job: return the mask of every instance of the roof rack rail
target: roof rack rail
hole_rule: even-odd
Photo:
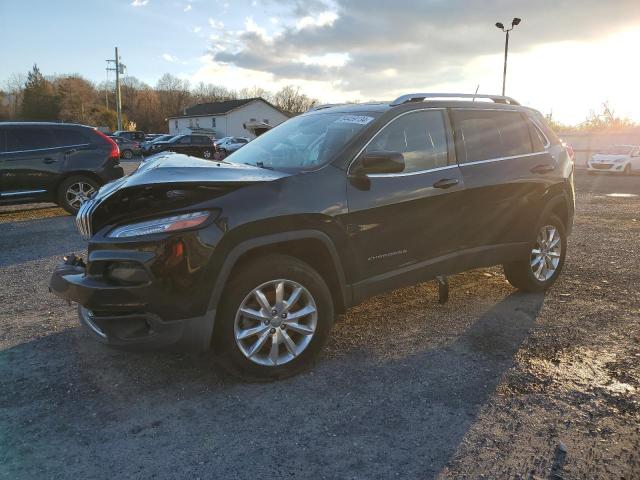
[[[309,109],[308,112],[312,112],[314,111],[321,110],[337,106],[345,105],[340,103],[335,103],[333,104],[323,104],[315,106]]]
[[[489,99],[496,103],[512,105],[519,105],[521,104],[511,97],[498,95],[476,94],[444,93],[410,93],[397,98],[389,105],[396,106],[406,103],[413,102],[421,102],[427,99],[449,98],[470,99],[474,100],[477,99]]]

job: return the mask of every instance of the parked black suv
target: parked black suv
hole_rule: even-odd
[[[119,163],[119,149],[114,141],[96,129],[80,125],[52,123],[20,123],[0,122],[0,204],[53,201],[71,213],[76,213],[84,200],[97,191],[101,185],[123,176],[123,170]]]
[[[150,154],[166,151],[181,153],[207,159],[212,159],[216,151],[216,148],[212,139],[205,135],[191,135],[186,134],[182,135],[178,135],[166,141],[159,141],[151,143]]]
[[[205,161],[167,153],[142,166],[135,174],[107,186],[83,206],[76,219],[81,233],[89,241],[88,262],[71,257],[54,272],[49,286],[58,296],[79,303],[80,321],[103,342],[121,346],[181,345],[193,349],[215,348],[230,367],[250,376],[279,377],[295,373],[317,354],[329,334],[336,313],[380,292],[479,267],[503,264],[507,280],[524,291],[543,291],[553,284],[562,270],[574,214],[573,164],[565,148],[537,111],[523,107],[509,97],[475,96],[474,101],[437,100],[433,94],[413,94],[388,103],[320,107],[285,122],[237,151],[224,162]]]

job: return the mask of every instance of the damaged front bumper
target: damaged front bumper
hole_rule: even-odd
[[[49,290],[57,296],[69,302],[77,303],[80,323],[98,340],[112,346],[139,349],[170,347],[190,351],[204,351],[210,347],[215,311],[211,309],[201,316],[167,320],[147,310],[146,299],[158,296],[158,287],[151,281],[134,286],[118,286],[99,275],[91,275],[87,273],[87,267],[83,260],[73,255],[67,255],[54,270],[49,283]],[[128,256],[122,255],[126,261],[132,261]]]

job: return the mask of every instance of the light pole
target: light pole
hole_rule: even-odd
[[[505,48],[504,60],[503,81],[502,92],[502,96],[505,96],[506,79],[507,67],[508,47],[509,43],[509,33],[513,30],[515,26],[519,25],[522,19],[515,17],[512,21],[511,28],[506,29],[503,24],[499,22],[494,25],[501,30],[506,33]]]

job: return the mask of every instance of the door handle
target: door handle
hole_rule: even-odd
[[[541,174],[549,173],[555,170],[556,166],[549,164],[541,164],[534,167],[530,170],[532,173]]]
[[[441,179],[434,183],[433,186],[435,188],[446,189],[454,186],[460,183],[458,179]]]
[[[51,158],[45,158],[43,162],[43,163],[47,164],[51,164],[56,163],[56,160]]]
[[[69,154],[77,152],[78,150],[77,148],[73,148],[71,149],[70,149],[66,151],[65,150],[65,154]]]

